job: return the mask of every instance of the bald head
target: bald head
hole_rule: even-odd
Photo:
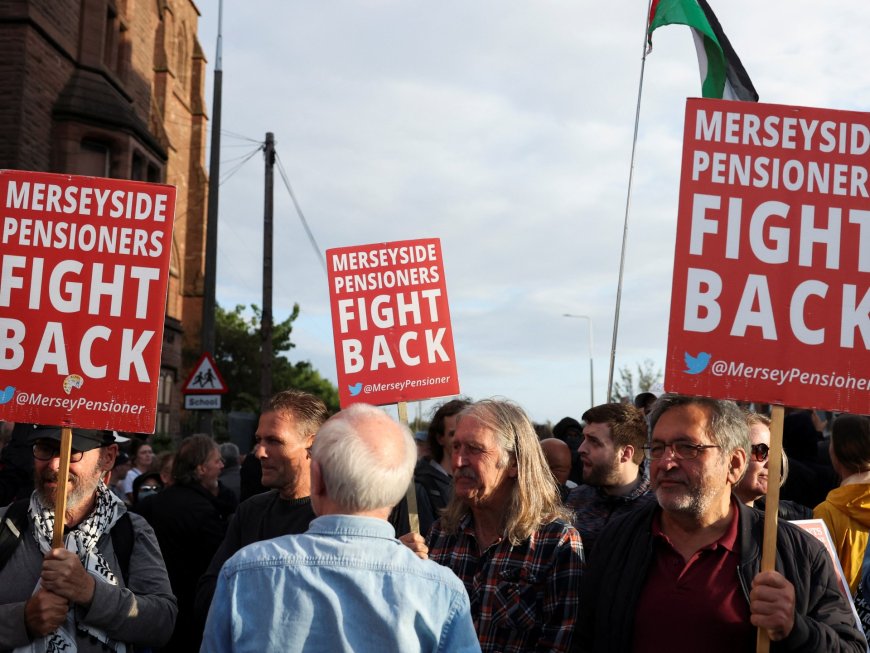
[[[556,479],[559,485],[565,485],[570,474],[571,466],[571,451],[568,445],[564,441],[554,438],[548,438],[541,441],[540,444],[549,467]]]
[[[325,495],[338,512],[345,514],[359,514],[385,509],[389,510],[401,500],[410,484],[416,459],[416,447],[409,429],[391,418],[381,409],[365,404],[355,404],[326,421],[318,432],[311,450],[312,462],[316,465]],[[316,495],[313,488],[312,499]]]

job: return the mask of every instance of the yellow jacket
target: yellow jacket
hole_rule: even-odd
[[[825,501],[814,508],[814,517],[823,519],[829,530],[847,581],[854,597],[861,579],[862,565],[870,531],[870,484],[857,483],[839,487],[829,492]]]

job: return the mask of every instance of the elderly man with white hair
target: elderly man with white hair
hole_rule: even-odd
[[[304,534],[288,535],[246,546],[230,558],[222,568],[208,618],[202,650],[212,652],[264,651],[399,652],[480,651],[470,615],[470,604],[463,584],[448,570],[433,562],[419,559],[395,538],[394,529],[387,520],[392,507],[401,500],[410,484],[416,459],[416,448],[410,431],[378,408],[357,403],[326,421],[318,432],[311,449],[311,502],[317,517]]]

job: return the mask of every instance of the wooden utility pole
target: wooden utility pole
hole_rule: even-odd
[[[273,187],[275,155],[274,142],[274,136],[273,132],[267,132],[264,149],[265,169],[264,230],[263,273],[263,303],[261,321],[261,382],[260,386],[261,404],[265,404],[272,395],[272,362],[273,354],[272,337],[273,327],[272,306],[273,244]]]
[[[222,83],[222,0],[219,3],[218,29],[214,75],[211,142],[206,227],[206,234],[201,331],[201,353],[214,354],[215,346],[216,280],[218,209],[220,165],[220,147]],[[199,429],[207,433],[212,434],[212,411],[199,411]]]

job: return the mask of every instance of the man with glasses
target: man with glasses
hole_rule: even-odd
[[[35,489],[31,497],[0,510],[0,548],[8,558],[0,560],[0,650],[67,651],[87,652],[124,650],[124,646],[155,647],[163,645],[171,634],[176,618],[176,603],[153,531],[140,516],[127,514],[124,504],[104,484],[101,477],[112,468],[118,449],[111,431],[73,429],[66,504],[64,548],[52,548],[55,503],[58,489],[60,428],[33,426],[29,437],[33,451]],[[128,529],[127,552],[121,552],[115,530]],[[12,512],[22,516],[13,520]]]
[[[706,653],[755,651],[756,628],[765,628],[777,651],[866,651],[866,641],[858,629],[838,583],[829,554],[814,537],[783,521],[778,526],[776,571],[759,573],[763,535],[763,515],[732,498],[732,489],[745,473],[750,445],[745,415],[734,402],[667,394],[657,401],[650,416],[652,432],[648,450],[651,483],[658,502],[612,523],[602,531],[583,580],[579,625],[575,634],[575,651],[702,651]]]

